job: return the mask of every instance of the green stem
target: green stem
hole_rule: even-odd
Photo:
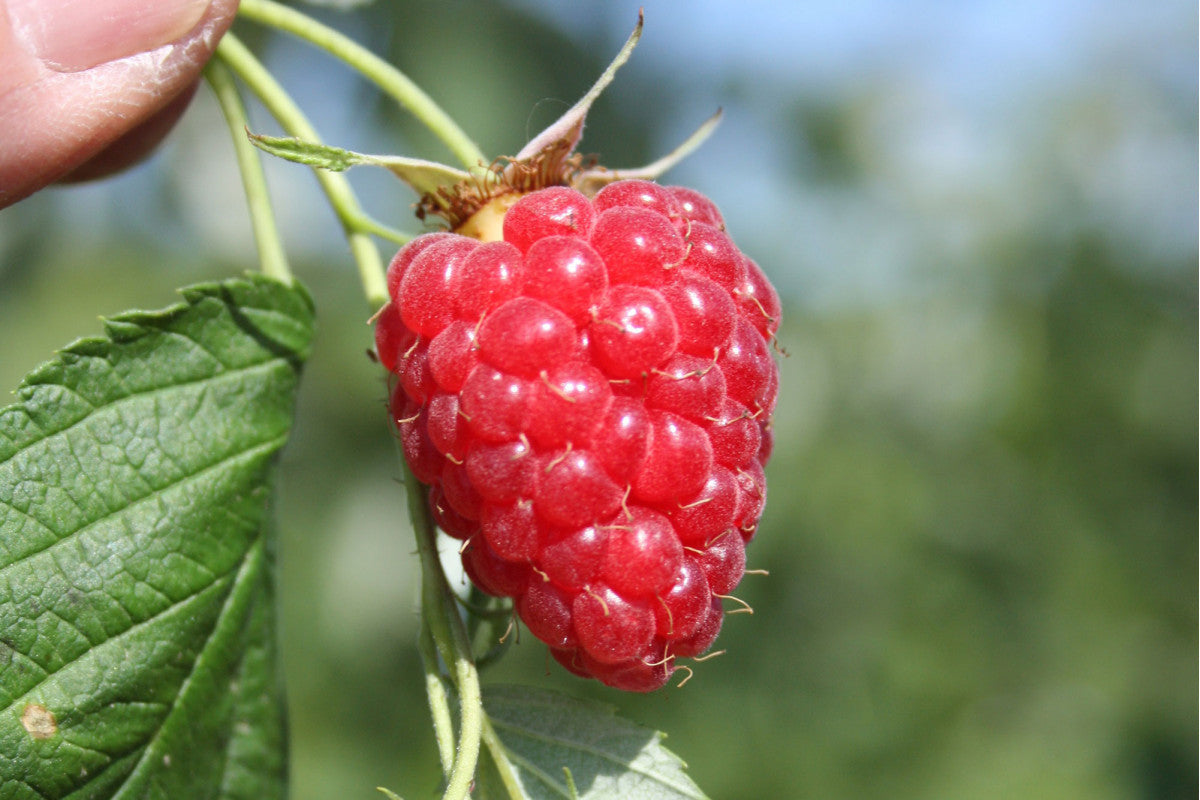
[[[525,796],[512,764],[508,758],[506,749],[496,733],[489,719],[484,717],[482,737],[495,766],[502,783],[511,798],[521,798]]]
[[[428,626],[437,649],[448,666],[459,697],[461,707],[458,744],[443,800],[466,800],[477,766],[483,728],[486,722],[479,680],[466,631],[456,607],[456,602],[443,572],[436,548],[436,530],[428,507],[427,494],[405,463],[404,480],[422,571],[422,616]]]
[[[204,75],[216,98],[231,131],[237,161],[248,205],[262,272],[286,284],[291,284],[293,279],[273,212],[259,153],[245,136],[247,117],[237,88],[230,70],[220,60],[212,60],[205,66]]]
[[[441,140],[469,171],[487,164],[484,153],[431,98],[397,68],[339,32],[302,13],[270,0],[243,0],[238,10],[241,16],[291,33],[308,41],[331,54],[359,72],[412,113]]]
[[[511,638],[491,647],[486,651],[475,657],[475,664],[477,669],[481,671],[500,661],[510,648]]]
[[[425,672],[426,686],[440,759],[444,775],[448,777],[452,770],[454,755],[454,733],[446,687],[438,663],[436,647],[429,625],[423,621],[418,639],[418,647]]]
[[[468,615],[469,621],[468,634],[473,640],[479,622],[484,620],[493,621],[508,619],[512,614],[511,605],[492,605],[487,602],[496,600],[479,592],[477,587],[472,585],[470,594],[466,599],[456,595],[456,601]]]
[[[377,228],[379,223],[365,223],[366,218],[345,176],[324,170],[313,171],[342,225],[349,245],[358,267],[361,281],[368,303],[375,309],[388,302],[384,265],[368,232]],[[318,134],[286,92],[245,46],[233,34],[225,34],[218,47],[217,56],[242,79],[290,135],[313,142],[320,142]]]

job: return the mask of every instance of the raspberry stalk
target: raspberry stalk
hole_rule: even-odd
[[[306,40],[352,67],[407,109],[446,145],[464,166],[470,169],[486,162],[484,154],[465,132],[422,90],[397,68],[339,32],[322,24],[306,15],[272,0],[240,0],[239,15],[287,32]]]
[[[326,170],[316,170],[316,177],[340,220],[357,266],[366,297],[373,305],[387,301],[382,262],[370,234],[385,231],[386,227],[369,219],[362,210],[347,180],[342,176]],[[232,34],[225,34],[217,49],[217,58],[234,72],[267,107],[272,114],[290,134],[314,142],[319,142],[319,136],[307,118],[287,93],[245,46]]]
[[[259,154],[243,134],[248,124],[246,113],[230,70],[219,56],[206,65],[204,75],[216,98],[231,131],[237,160],[246,196],[261,269],[264,273],[289,285],[292,281],[292,276],[275,220]]]
[[[450,670],[458,695],[460,707],[459,735],[456,747],[449,747],[454,732],[447,728],[448,715],[437,701],[438,693],[430,693],[436,727],[436,733],[447,779],[444,800],[465,798],[469,795],[478,760],[485,717],[478,674],[463,624],[437,555],[436,531],[430,518],[423,491],[409,473],[405,482],[421,565],[422,585],[422,638],[427,630],[443,661]],[[428,678],[432,665],[426,665],[427,680],[437,680],[440,692],[440,678]],[[447,766],[447,756],[450,751],[455,753]]]

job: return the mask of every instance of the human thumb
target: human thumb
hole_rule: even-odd
[[[237,10],[236,0],[0,0],[0,208],[75,170],[111,147],[133,159],[139,154],[118,146],[124,137],[150,121],[155,136],[136,136],[141,146],[148,149],[166,132],[186,102],[171,102],[191,88]],[[164,123],[163,114],[174,115]]]

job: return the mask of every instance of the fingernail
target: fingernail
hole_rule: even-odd
[[[156,48],[179,38],[194,28],[212,0],[60,0],[7,0],[7,10],[13,31],[28,50],[51,68],[66,72],[78,71]]]

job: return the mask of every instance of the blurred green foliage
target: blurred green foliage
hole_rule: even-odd
[[[1195,85],[1179,90],[1133,74],[1091,83],[1044,128],[1060,138],[1017,137],[1027,197],[991,197],[969,184],[938,196],[938,175],[900,169],[872,144],[897,95],[886,83],[844,96],[778,96],[733,70],[711,102],[776,104],[783,183],[804,188],[807,206],[856,207],[863,263],[880,231],[902,269],[891,291],[817,303],[823,282],[844,284],[863,264],[823,260],[795,230],[755,226],[752,199],[738,193],[731,233],[783,288],[787,309],[778,344],[786,352],[766,518],[748,556],[768,577],[748,575],[738,592],[756,613],[730,616],[718,645],[729,652],[700,666],[687,687],[628,697],[565,675],[528,634],[484,680],[552,686],[617,704],[627,717],[662,730],[713,798],[1066,798],[1154,800],[1197,796],[1197,336]],[[417,798],[433,791],[439,775],[415,648],[415,559],[385,415],[383,379],[364,354],[372,341],[355,275],[311,179],[288,164],[270,169],[295,264],[318,302],[319,334],[279,486],[283,643],[292,721],[294,798],[371,797],[377,784]],[[46,192],[0,214],[0,382],[9,387],[58,345],[98,330],[95,315],[170,303],[173,287],[254,267],[225,133],[203,95],[162,156],[106,186]],[[568,37],[532,12],[493,3],[457,1],[442,4],[386,3],[327,18],[396,60],[493,153],[511,152],[585,90],[613,49],[610,39],[583,30]],[[444,159],[435,143],[333,66],[246,28],[335,145]],[[1167,247],[1153,215],[1131,223],[1084,190],[1104,175],[1084,145],[1101,135],[1118,147],[1149,119],[1183,151],[1156,151],[1157,172],[1183,184],[1185,245]],[[637,69],[638,56],[593,114],[585,144],[618,165],[649,161],[679,120],[662,118],[674,87],[697,91],[685,65],[666,77]],[[412,199],[377,175],[353,176],[372,212],[402,220]],[[704,154],[704,171],[682,173],[723,204],[722,162]],[[662,38],[685,36],[649,4],[649,31]],[[1128,96],[1157,116],[1122,114]],[[348,102],[323,109],[309,105],[329,93]],[[764,203],[780,197],[764,183]]]

